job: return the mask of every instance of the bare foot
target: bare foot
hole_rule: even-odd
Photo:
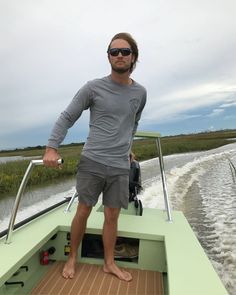
[[[67,279],[72,279],[74,277],[75,273],[76,262],[71,258],[69,258],[67,262],[65,264],[62,272],[62,276]]]
[[[124,280],[124,281],[128,282],[132,280],[132,276],[129,272],[122,270],[114,263],[109,265],[106,264],[104,265],[103,270],[105,273],[109,273],[114,275],[118,277],[120,280]]]

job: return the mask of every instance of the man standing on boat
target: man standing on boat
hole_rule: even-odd
[[[130,167],[129,158],[133,138],[144,107],[146,102],[146,89],[129,77],[135,68],[138,57],[138,48],[136,42],[129,33],[119,33],[113,37],[108,47],[107,53],[111,68],[111,74],[106,77],[90,81],[80,89],[66,109],[57,120],[50,136],[44,157],[44,165],[51,167],[55,167],[60,156],[57,150],[60,144],[64,139],[68,130],[78,119],[85,109],[90,109],[89,135],[83,149],[78,167],[76,188],[78,193],[79,204],[71,226],[71,248],[69,257],[64,267],[62,274],[64,278],[74,278],[78,248],[85,232],[87,221],[93,206],[97,203],[99,195],[103,192],[104,218],[103,234],[104,254],[104,272],[115,274],[120,280],[129,281],[133,278],[130,273],[119,268],[114,262],[114,251],[117,234],[117,226],[120,209],[128,207],[129,197],[129,171]]]

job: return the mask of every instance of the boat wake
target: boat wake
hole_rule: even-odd
[[[230,294],[236,294],[236,250],[235,246],[236,242],[236,187],[235,178],[230,167],[228,159],[231,159],[232,163],[236,163],[236,148],[230,149],[221,148],[207,153],[194,154],[190,161],[185,162],[183,156],[176,156],[176,165],[169,165],[168,157],[164,158],[168,168],[166,170],[167,184],[171,205],[173,209],[183,211],[193,229],[224,284]],[[160,176],[152,180],[151,184],[147,180],[148,186],[140,196],[145,207],[165,208]],[[151,165],[150,161],[141,165],[143,170],[148,169],[150,173]]]

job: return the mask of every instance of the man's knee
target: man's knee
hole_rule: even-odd
[[[116,223],[118,219],[120,211],[120,208],[114,208],[104,207],[104,212],[105,222],[110,223]]]
[[[78,205],[76,214],[78,218],[87,219],[89,216],[91,212],[92,208],[92,206],[87,206],[87,205],[83,203],[79,203]]]

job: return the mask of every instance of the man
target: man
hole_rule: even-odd
[[[104,218],[103,234],[104,254],[104,272],[113,274],[123,281],[129,281],[133,278],[130,273],[119,268],[114,262],[114,251],[117,234],[117,225],[120,209],[128,207],[129,194],[128,190],[129,180],[129,155],[131,150],[132,140],[137,128],[138,122],[146,102],[146,92],[145,88],[130,78],[131,74],[135,67],[138,57],[138,47],[131,35],[127,33],[119,33],[113,37],[108,47],[107,53],[111,68],[111,74],[106,77],[89,82],[80,89],[64,112],[62,112],[54,127],[48,143],[44,157],[44,164],[51,167],[55,167],[60,156],[57,151],[59,145],[65,137],[68,130],[80,116],[84,109],[90,109],[90,128],[88,137],[83,149],[78,169],[76,190],[77,188],[79,203],[71,227],[71,252],[62,272],[63,278],[74,278],[78,247],[85,233],[87,220],[93,207],[97,202],[99,195],[103,192]]]

